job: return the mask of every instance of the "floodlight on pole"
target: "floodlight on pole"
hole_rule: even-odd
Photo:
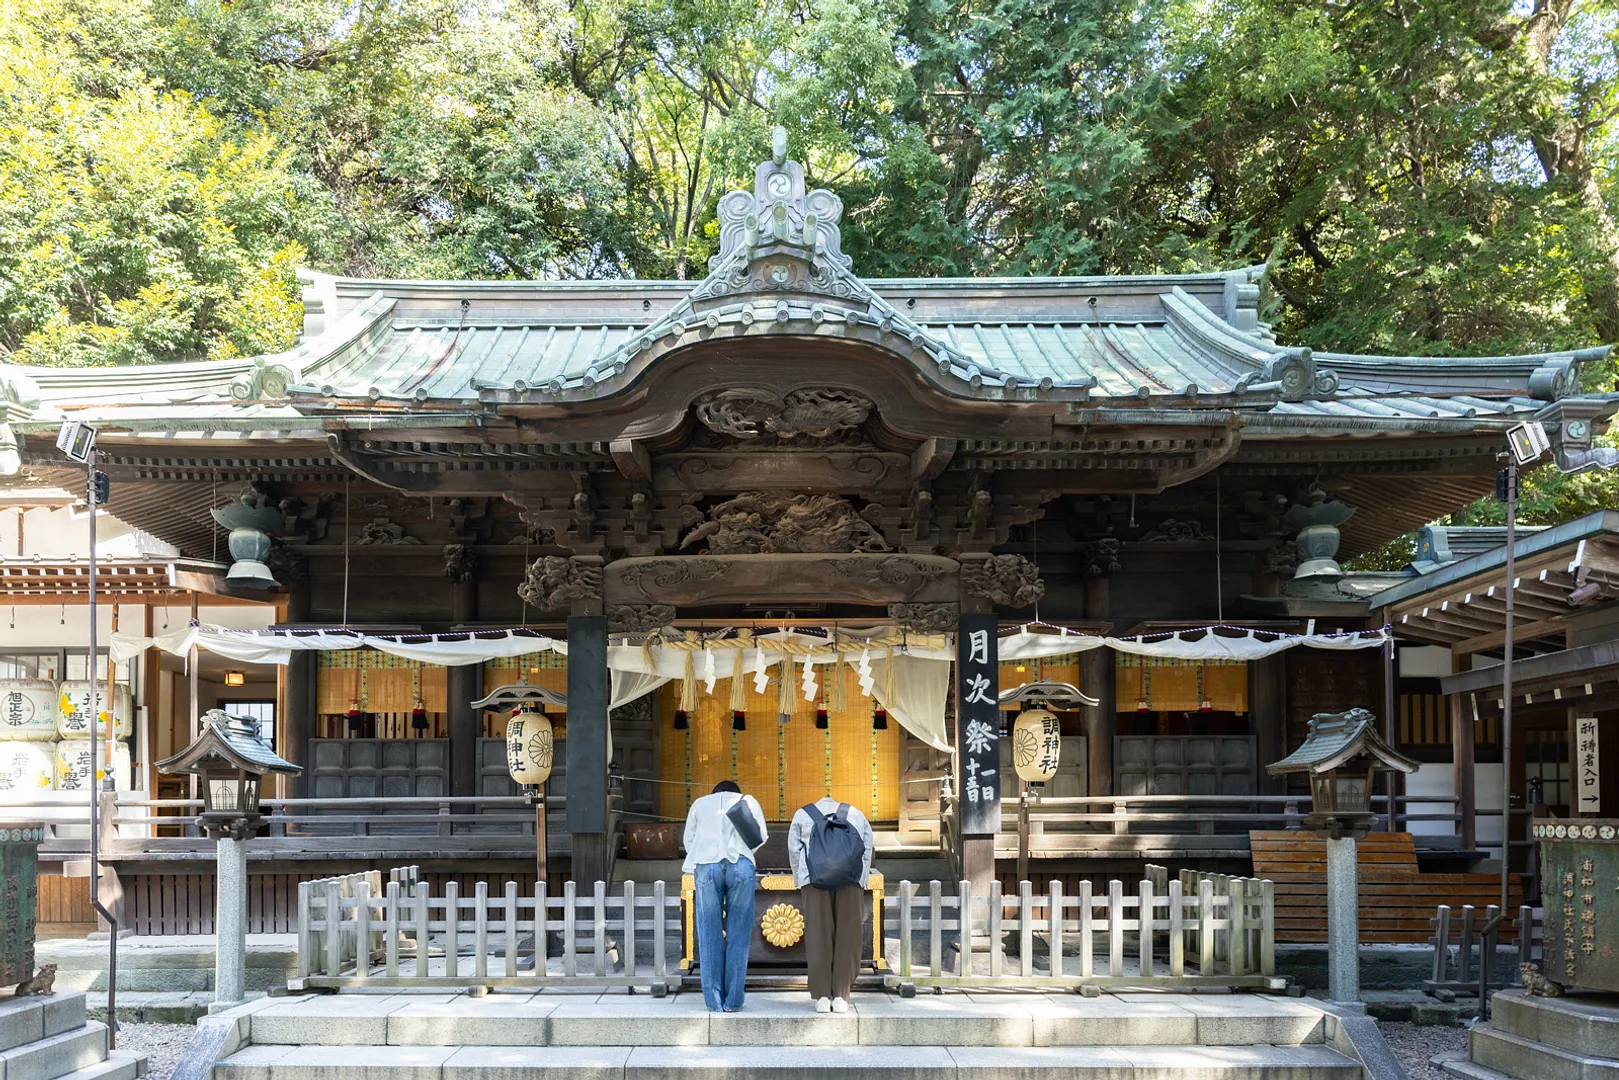
[[[98,651],[96,533],[97,528],[98,474],[95,465],[96,429],[86,422],[69,418],[59,428],[57,447],[67,457],[86,466],[86,498],[89,536],[88,541],[87,605],[89,635],[86,673],[89,684],[90,783],[89,876],[91,906],[109,927],[108,1002],[108,1047],[115,1047],[117,1033],[116,1006],[118,921],[116,914],[102,905],[99,894],[99,806],[104,785],[96,783],[98,771],[96,765],[99,720],[100,716],[97,679],[97,657]],[[116,713],[112,703],[112,662],[109,656],[108,675],[109,718]],[[114,786],[114,774],[109,762],[105,775],[105,789],[111,791]],[[106,737],[113,738],[113,732],[109,730]]]
[[[1521,467],[1530,465],[1536,462],[1550,450],[1551,446],[1544,424],[1537,420],[1530,420],[1509,429],[1507,434],[1510,450],[1517,465]]]
[[[84,421],[70,419],[63,422],[59,430],[57,441],[57,448],[71,460],[82,463],[89,463],[94,452],[96,433],[94,427]]]

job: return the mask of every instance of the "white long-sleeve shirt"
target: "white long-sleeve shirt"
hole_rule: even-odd
[[[720,792],[703,796],[694,801],[688,813],[684,836],[684,844],[687,853],[683,866],[683,873],[691,874],[697,865],[722,862],[734,862],[743,857],[751,858],[754,850],[747,847],[736,828],[727,817],[727,811],[740,800],[745,802],[758,824],[761,840],[768,836],[765,817],[755,797],[731,792]]]
[[[788,840],[788,856],[796,888],[803,888],[809,885],[809,870],[804,854],[813,829],[813,820],[804,808],[799,808],[791,821]],[[865,849],[859,885],[864,889],[868,882],[873,853],[873,833],[869,822],[861,811],[850,804],[847,816],[849,823],[857,830]],[[832,817],[840,805],[838,801],[828,796],[820,799],[814,805],[827,817]]]

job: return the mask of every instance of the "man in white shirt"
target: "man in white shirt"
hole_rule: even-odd
[[[788,854],[795,884],[799,889],[805,921],[805,947],[810,995],[818,1012],[846,1012],[860,961],[863,936],[863,896],[869,877],[873,848],[873,834],[868,820],[858,809],[827,796],[811,805],[829,820],[843,810],[848,824],[856,831],[863,846],[863,857],[857,884],[835,889],[815,887],[806,853],[815,827],[814,817],[807,806],[796,811],[789,829]]]
[[[711,794],[698,798],[689,810],[684,837],[686,853],[683,871],[694,876],[699,971],[705,1004],[710,1011],[737,1012],[742,1007],[755,906],[756,871],[752,856],[758,845],[750,846],[727,813],[740,802],[757,824],[759,845],[767,835],[765,818],[757,799],[741,794],[737,784],[728,780],[718,783]]]

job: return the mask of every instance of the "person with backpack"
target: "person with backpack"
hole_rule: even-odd
[[[715,785],[711,794],[696,799],[689,810],[684,836],[686,855],[682,871],[694,877],[696,927],[700,982],[708,1011],[736,1012],[742,1009],[755,908],[756,872],[752,854],[766,841],[766,821],[756,798],[741,794],[737,783],[726,779]]]
[[[846,1012],[860,960],[864,924],[863,895],[869,877],[874,839],[869,821],[858,809],[827,796],[796,811],[789,829],[788,853],[795,884],[799,889],[805,922],[804,936],[810,994],[817,1012]]]

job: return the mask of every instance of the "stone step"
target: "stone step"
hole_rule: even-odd
[[[120,990],[116,998],[118,1019],[124,1023],[189,1024],[208,1014],[215,997],[213,991],[175,992],[148,992]],[[104,991],[89,991],[86,995],[88,1015],[90,1019],[106,1021],[108,994]],[[245,1000],[254,1001],[264,997],[263,992],[251,991],[245,995]]]
[[[1479,1065],[1467,1060],[1465,1053],[1453,1055],[1440,1055],[1432,1059],[1433,1063],[1438,1064],[1445,1074],[1468,1080],[1513,1080],[1513,1078],[1489,1068]]]
[[[857,994],[848,1014],[816,1014],[805,994],[753,993],[738,1014],[709,1014],[700,995],[684,993],[660,1000],[643,995],[545,993],[495,994],[476,999],[445,994],[348,994],[297,998],[264,1006],[250,1014],[250,1042],[264,1045],[525,1046],[937,1046],[1303,1045],[1323,1042],[1326,1026],[1323,1011],[1304,1001],[1255,995],[1103,995],[1092,1000],[1072,995],[951,994],[902,999],[886,994]]]
[[[1472,1062],[1522,1080],[1541,1080],[1545,1078],[1566,1078],[1570,1080],[1619,1080],[1619,1060],[1589,1055],[1531,1040],[1496,1029],[1491,1025],[1481,1025],[1471,1030],[1469,1036],[1469,1057]]]
[[[1498,992],[1492,997],[1491,1025],[1493,1029],[1551,1046],[1604,1058],[1619,1059],[1619,1010],[1614,1007],[1619,1001],[1614,995],[1581,995],[1557,998],[1533,997],[1520,990]]]
[[[1078,1056],[1068,1049],[1031,1047],[805,1047],[785,1054],[780,1046],[690,1047],[555,1047],[540,1053],[512,1046],[371,1047],[338,1066],[329,1048],[314,1046],[254,1046],[247,1047],[215,1066],[214,1080],[459,1080],[743,1080],[943,1080],[949,1076],[965,1080],[1253,1080],[1361,1080],[1362,1065],[1325,1046],[1183,1047],[1179,1046],[1095,1047]]]
[[[81,1027],[85,1024],[87,1004],[84,993],[58,991],[55,995],[0,998],[0,1053]]]
[[[50,1036],[0,1053],[0,1074],[7,1080],[54,1080],[107,1061],[106,1028],[102,1023],[90,1022],[78,1028]]]
[[[145,1075],[147,1060],[146,1055],[124,1050],[109,1051],[108,1058],[104,1061],[65,1075],[59,1080],[134,1080]]]

